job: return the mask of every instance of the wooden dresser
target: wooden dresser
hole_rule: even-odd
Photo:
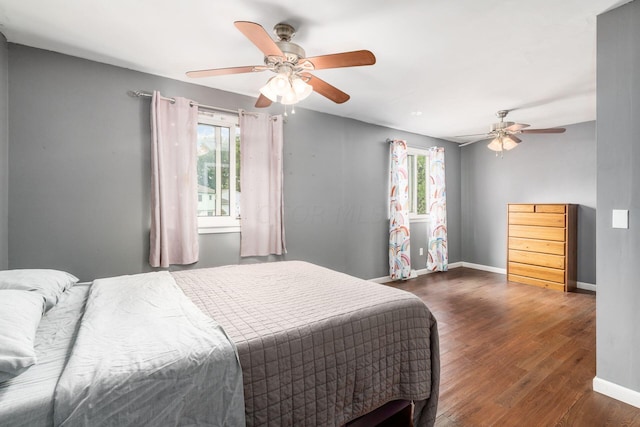
[[[507,263],[507,280],[515,282],[558,290],[571,291],[576,288],[577,268],[577,205],[571,204],[508,204],[508,240]]]

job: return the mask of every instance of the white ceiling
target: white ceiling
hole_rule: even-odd
[[[189,70],[262,64],[261,52],[233,26],[233,21],[240,20],[258,22],[270,33],[276,22],[291,23],[298,31],[293,41],[301,45],[309,56],[364,49],[372,50],[378,60],[374,66],[315,71],[317,76],[351,95],[349,102],[338,105],[315,93],[301,103],[299,107],[352,118],[389,127],[451,140],[457,135],[486,132],[500,109],[511,109],[509,120],[531,124],[533,128],[561,126],[595,119],[596,53],[596,16],[629,0],[328,0],[312,2],[296,0],[268,1],[232,0],[0,0],[0,30],[10,42],[36,47],[255,97],[268,77],[267,72],[214,77],[205,79],[188,79],[184,73]]]

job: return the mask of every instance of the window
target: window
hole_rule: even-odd
[[[409,147],[408,152],[409,193],[409,207],[410,219],[414,221],[426,221],[428,218],[429,208],[428,204],[429,184],[429,153],[427,150],[417,149]]]
[[[240,135],[238,117],[232,115],[200,111],[198,120],[197,139],[198,225],[199,233],[235,232],[240,230],[240,148]]]

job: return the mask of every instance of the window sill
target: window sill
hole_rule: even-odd
[[[409,219],[410,223],[427,223],[429,220],[429,218],[427,217],[410,217]]]
[[[220,226],[218,227],[206,227],[198,228],[198,234],[209,234],[230,233],[239,233],[240,231],[240,226]]]

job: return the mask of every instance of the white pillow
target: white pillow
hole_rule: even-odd
[[[0,290],[0,383],[23,372],[37,361],[34,346],[35,335],[44,311],[45,301],[43,296],[36,292],[21,290]]]
[[[44,296],[46,303],[46,310],[48,310],[57,304],[63,292],[74,285],[79,279],[69,273],[62,271],[47,269],[14,269],[0,271],[0,289],[10,289],[34,291]]]

